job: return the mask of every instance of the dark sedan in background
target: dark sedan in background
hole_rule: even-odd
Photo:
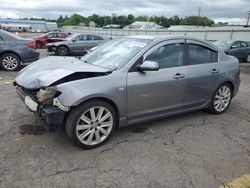
[[[48,50],[48,52],[53,52],[60,56],[75,55],[83,55],[87,53],[91,48],[98,46],[106,42],[107,40],[106,41],[103,37],[96,35],[89,34],[85,34],[77,33],[79,34],[74,34],[65,39],[64,41],[47,44],[46,46]]]
[[[31,62],[39,59],[39,54],[36,50],[35,42],[32,40],[28,39],[24,39],[16,35],[0,29],[0,67],[4,70],[10,71],[14,71],[19,69],[22,63],[29,62]]]
[[[250,60],[250,44],[249,42],[239,41],[216,41],[214,44],[223,50],[226,54],[231,55],[236,57],[241,61],[248,62],[249,64]]]

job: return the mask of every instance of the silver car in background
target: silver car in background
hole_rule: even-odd
[[[89,50],[106,42],[107,40],[102,37],[97,35],[89,34],[78,33],[69,36],[63,41],[52,43],[50,43],[46,45],[48,52],[53,52],[60,56],[75,55],[83,55],[90,51]]]
[[[81,60],[71,57],[50,57],[42,59],[27,67],[19,73],[14,82],[18,93],[30,110],[35,112],[49,124],[65,124],[67,135],[79,146],[85,148],[93,148],[105,143],[116,127],[121,127],[192,111],[205,109],[215,114],[221,114],[229,107],[231,100],[238,91],[240,80],[240,67],[237,59],[227,55],[221,50],[212,44],[202,40],[185,36],[131,36],[110,41],[85,56]]]

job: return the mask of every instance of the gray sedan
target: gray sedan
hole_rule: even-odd
[[[31,62],[39,59],[39,52],[36,51],[36,46],[34,41],[29,39],[24,39],[16,35],[6,31],[0,29],[0,66],[3,70],[12,71],[18,70],[20,68],[21,64],[27,62]]]
[[[20,96],[30,110],[35,112],[49,124],[65,124],[67,135],[79,146],[85,148],[94,148],[106,142],[116,127],[121,127],[192,111],[206,109],[213,114],[220,114],[226,111],[233,97],[237,94],[240,82],[240,67],[237,59],[227,55],[221,50],[209,42],[184,36],[131,36],[111,41],[85,56],[81,60],[71,57],[50,57],[40,60],[21,71],[16,78],[14,83]]]
[[[96,35],[89,34],[85,34],[77,33],[79,34],[74,34],[65,39],[64,41],[52,43],[46,45],[48,52],[54,52],[58,55],[60,56],[75,55],[83,55],[87,53],[91,48],[98,46],[106,42],[106,41],[103,37]]]

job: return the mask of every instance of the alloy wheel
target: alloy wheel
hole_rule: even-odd
[[[231,91],[229,87],[225,85],[221,87],[217,92],[214,99],[214,108],[219,112],[221,112],[225,110],[228,106],[230,102],[231,98]]]
[[[18,61],[15,57],[11,56],[5,56],[2,61],[2,64],[4,68],[8,70],[12,70],[16,69],[18,65]]]
[[[79,141],[86,145],[93,146],[91,145],[96,145],[104,141],[109,135],[112,129],[113,125],[113,118],[111,113],[107,108],[99,106],[95,106],[88,109],[81,115],[77,123],[76,128],[76,134]]]
[[[60,46],[58,49],[58,54],[62,56],[64,56],[68,55],[68,48],[64,46]]]

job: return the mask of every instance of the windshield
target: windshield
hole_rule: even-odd
[[[114,40],[110,42],[105,45],[101,46],[94,51],[90,53],[85,56],[83,56],[82,60],[87,63],[95,65],[113,70],[116,70],[121,68],[131,59],[144,47],[150,42],[148,40],[144,40],[129,38],[124,38],[122,39]]]
[[[66,41],[67,39],[68,41],[71,40],[77,36],[77,34],[73,34],[65,38]]]
[[[232,43],[231,41],[227,42],[229,41],[217,41],[213,43],[216,45],[216,46],[225,48],[230,46]]]

